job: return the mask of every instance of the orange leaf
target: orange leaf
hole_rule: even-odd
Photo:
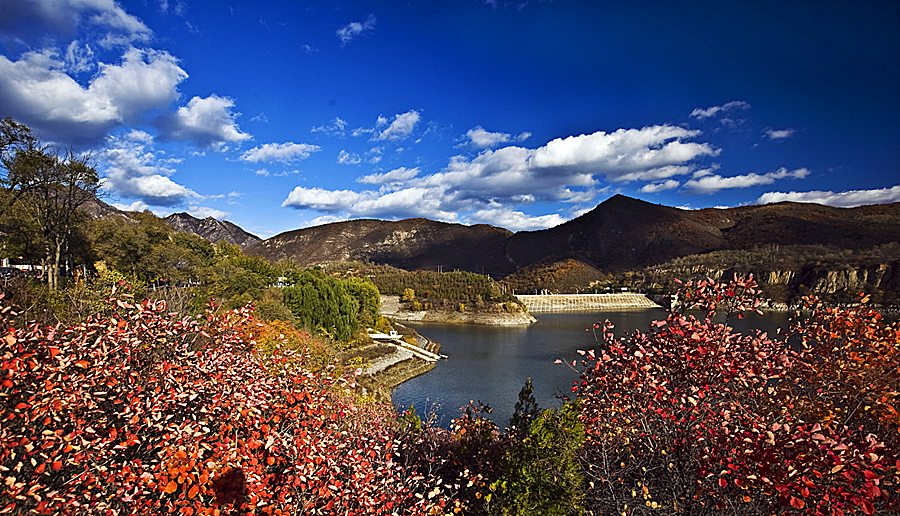
[[[36,467],[35,472],[35,473],[39,474],[44,472],[43,471],[45,470],[46,463],[42,463]]]
[[[62,462],[60,461],[54,461],[51,466],[51,467],[53,471],[58,471],[60,470],[62,466]]]
[[[178,488],[178,483],[174,481],[170,481],[165,487],[164,492],[167,494],[171,494],[175,492]]]
[[[198,485],[194,485],[188,492],[188,498],[193,498],[196,496],[199,491],[199,487]]]

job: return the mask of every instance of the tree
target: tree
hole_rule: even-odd
[[[34,220],[40,232],[43,248],[43,263],[51,290],[59,288],[59,271],[60,261],[63,256],[72,252],[73,234],[79,232],[80,208],[96,197],[99,186],[99,178],[88,156],[78,156],[70,149],[63,151],[40,145],[27,128],[6,118],[0,125],[0,159],[6,175],[2,178],[3,187],[13,194],[13,207],[17,212]]]
[[[524,439],[528,435],[531,424],[540,413],[538,405],[533,395],[533,386],[530,376],[518,394],[518,400],[514,408],[514,412],[509,421],[509,432],[520,440]]]
[[[490,502],[491,513],[506,516],[564,516],[583,513],[581,502],[583,495],[583,478],[575,454],[584,442],[584,429],[575,403],[568,403],[558,412],[551,409],[546,410],[531,422],[526,438],[508,446],[500,463],[501,477],[490,486],[494,493]]]

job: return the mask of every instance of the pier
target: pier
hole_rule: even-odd
[[[589,311],[604,311],[630,309],[636,309],[659,308],[660,306],[649,299],[645,295],[636,293],[611,293],[609,294],[568,294],[546,295],[520,295],[516,296],[527,308],[530,313],[543,313]]]

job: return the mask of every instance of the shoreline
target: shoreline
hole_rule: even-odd
[[[364,389],[366,394],[370,395],[378,401],[394,403],[391,396],[393,389],[403,383],[432,370],[437,364],[418,357],[408,350],[395,346],[393,351],[383,354],[374,359],[356,381]],[[429,339],[413,329],[394,321],[395,329],[402,335],[413,335],[419,348],[439,355],[440,344]],[[384,346],[382,343],[372,346]]]
[[[378,313],[395,321],[459,324],[467,324],[501,326],[514,326],[535,324],[538,320],[525,311],[507,312],[497,307],[496,310],[483,310],[459,312],[451,309],[419,311],[410,311],[403,309],[399,296],[381,296],[381,306]]]

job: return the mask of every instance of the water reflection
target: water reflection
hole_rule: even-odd
[[[646,331],[652,321],[667,316],[664,311],[657,309],[619,312],[537,314],[538,323],[527,327],[500,327],[419,323],[408,323],[419,332],[442,345],[441,352],[449,356],[449,360],[439,362],[433,370],[394,389],[393,399],[398,408],[407,408],[413,403],[420,414],[433,411],[437,417],[439,425],[446,426],[470,400],[480,401],[492,407],[494,413],[490,416],[502,429],[511,415],[519,392],[528,377],[532,377],[535,397],[541,408],[558,408],[562,403],[557,397],[567,395],[578,374],[565,364],[553,364],[557,358],[569,363],[580,358],[577,349],[589,349],[596,344],[592,332],[584,331],[596,322],[608,319],[616,326],[616,332]],[[790,314],[773,312],[760,316],[753,313],[742,320],[734,319],[728,323],[740,332],[759,328],[774,336],[776,328],[786,326]]]

